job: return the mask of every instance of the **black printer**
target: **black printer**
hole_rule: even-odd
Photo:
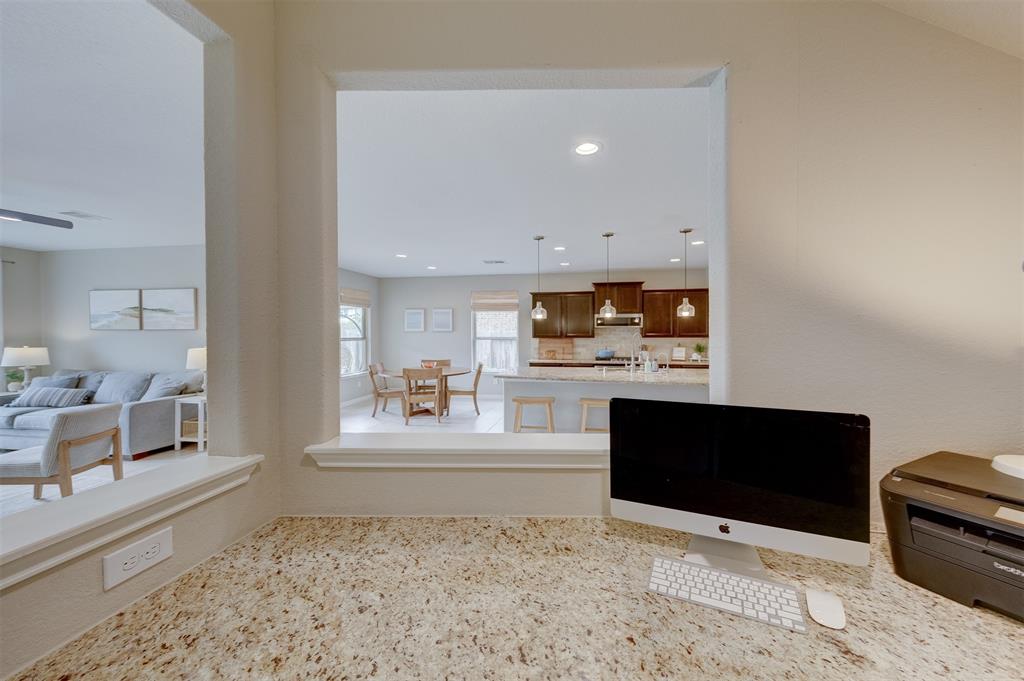
[[[988,459],[941,451],[897,467],[880,481],[880,498],[896,573],[904,579],[969,606],[982,605],[1024,621],[1024,480],[995,470]]]

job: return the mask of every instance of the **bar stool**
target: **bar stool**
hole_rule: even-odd
[[[512,401],[516,404],[513,431],[517,433],[526,430],[538,430],[555,433],[553,407],[556,398],[549,396],[532,396],[530,397],[513,397]],[[522,422],[523,405],[544,405],[546,409],[546,413],[547,421],[545,426],[527,425],[523,425]]]
[[[581,420],[580,433],[597,433],[595,432],[605,433],[609,432],[609,428],[588,427],[588,412],[591,407],[596,408],[609,408],[610,401],[606,399],[588,398],[580,398],[579,402],[581,407]]]

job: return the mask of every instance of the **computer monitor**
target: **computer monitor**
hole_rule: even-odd
[[[865,566],[869,558],[869,419],[863,415],[724,405],[613,398],[610,407],[610,479],[611,513],[615,517],[693,533],[685,560],[757,576],[763,572],[754,545]]]

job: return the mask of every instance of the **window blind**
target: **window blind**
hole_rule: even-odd
[[[482,311],[518,311],[519,307],[519,299],[518,292],[514,290],[491,290],[489,291],[473,291],[471,294],[471,310],[475,312]]]
[[[348,306],[369,308],[371,301],[369,292],[359,289],[341,288],[339,298],[339,304]]]

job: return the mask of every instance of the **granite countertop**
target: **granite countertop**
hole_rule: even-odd
[[[871,566],[858,568],[772,551],[760,553],[778,581],[836,591],[845,602],[849,626],[840,632],[811,623],[804,635],[647,592],[645,587],[654,556],[681,556],[687,535],[612,519],[584,518],[281,518],[262,528],[89,631],[15,677],[19,679],[347,679],[690,679],[841,680],[1020,680],[1024,629],[1020,623],[984,609],[971,609],[899,579],[893,573],[884,536],[874,534]]]
[[[605,360],[547,359],[530,359],[528,364],[547,365],[577,365],[582,367],[601,366],[623,366],[629,361],[621,359]],[[673,367],[685,368],[694,367],[709,367],[709,360],[696,361],[688,360],[670,360],[669,364]]]
[[[521,367],[512,372],[497,374],[496,378],[507,380],[552,381],[610,383],[638,383],[672,385],[708,385],[709,381],[708,371],[701,369],[674,369],[664,370],[657,373],[646,373],[638,371],[631,375],[628,369],[618,368],[586,368],[564,367]]]

